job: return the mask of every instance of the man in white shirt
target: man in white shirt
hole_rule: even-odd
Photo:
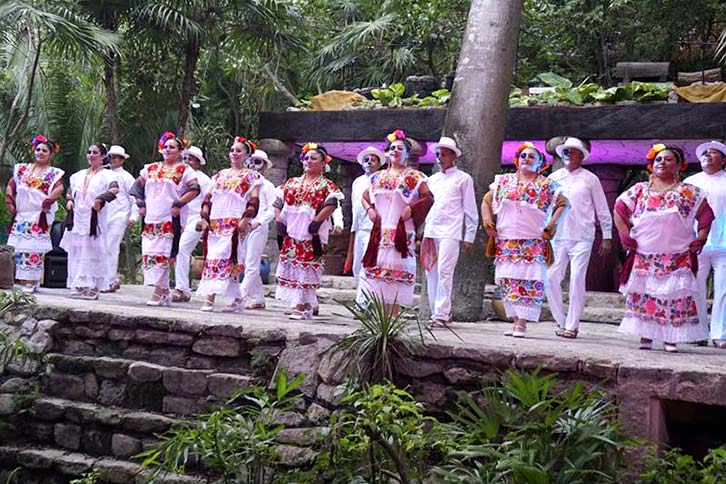
[[[363,208],[362,201],[363,194],[370,188],[370,176],[380,169],[385,157],[384,153],[372,146],[368,146],[357,155],[357,160],[365,172],[352,182],[351,193],[352,220],[351,229],[352,249],[348,251],[344,272],[352,271],[357,286],[362,265],[362,260],[369,241],[373,224]]]
[[[274,217],[274,203],[277,197],[276,187],[263,176],[273,165],[266,152],[256,149],[251,156],[245,161],[245,165],[249,168],[260,173],[262,177],[259,193],[259,209],[257,215],[250,223],[250,229],[242,244],[242,249],[245,255],[244,262],[244,277],[241,287],[242,298],[247,300],[245,309],[265,309],[264,290],[260,274],[261,259],[268,237],[269,224]]]
[[[713,268],[714,294],[710,325],[710,336],[717,348],[726,349],[726,190],[726,173],[723,168],[726,161],[726,145],[715,141],[698,145],[696,152],[697,156],[701,163],[702,172],[685,179],[684,182],[694,185],[704,190],[707,195],[707,201],[714,213],[715,218],[703,249],[698,257],[698,271],[697,278],[698,288],[696,302],[700,322],[704,327],[708,327],[707,299],[707,281],[709,274]]]
[[[191,255],[203,233],[196,230],[196,226],[200,219],[201,205],[211,185],[211,180],[201,169],[206,163],[202,150],[195,146],[191,146],[183,152],[184,162],[195,170],[200,189],[199,194],[187,204],[188,210],[188,218],[180,239],[178,252],[175,265],[175,290],[171,293],[172,301],[179,302],[186,302],[190,300],[191,296],[189,277]]]
[[[135,199],[128,193],[136,179],[122,167],[124,163],[129,157],[124,148],[118,145],[112,145],[107,154],[111,171],[115,173],[118,180],[119,190],[115,200],[108,203],[106,208],[107,226],[106,242],[107,246],[106,270],[110,286],[109,292],[114,292],[120,288],[120,282],[118,276],[118,269],[120,246],[127,229],[134,226],[139,219],[138,210]]]
[[[434,202],[425,220],[424,239],[422,246],[422,261],[427,271],[427,289],[432,325],[441,327],[447,325],[451,320],[451,298],[454,272],[461,248],[468,251],[475,239],[479,218],[472,176],[455,167],[455,160],[462,154],[454,140],[448,137],[441,137],[440,141],[432,145],[440,171],[431,176],[426,182],[434,198]]]
[[[583,162],[589,157],[589,152],[580,139],[568,137],[563,145],[557,146],[556,151],[565,166],[549,176],[560,185],[563,194],[569,201],[569,209],[559,224],[553,240],[554,262],[547,271],[546,294],[552,314],[558,326],[557,335],[564,338],[573,339],[577,337],[580,319],[584,309],[587,270],[595,236],[595,218],[599,219],[603,239],[597,254],[606,255],[612,248],[612,218],[602,186],[597,176],[582,167]],[[569,307],[565,316],[562,289],[562,282],[569,263],[570,267]]]

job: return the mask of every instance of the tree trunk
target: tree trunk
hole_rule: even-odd
[[[470,174],[474,180],[477,202],[481,201],[494,177],[501,169],[501,149],[504,136],[508,105],[508,99],[516,58],[516,52],[523,0],[472,0],[452,93],[442,134],[455,138],[463,153],[458,162],[459,167]],[[484,256],[483,231],[479,231],[473,248],[467,252],[461,252],[454,278],[452,316],[456,321],[475,321],[481,318],[484,290],[490,264]]]
[[[189,107],[193,92],[194,84],[194,74],[196,66],[200,56],[201,47],[199,38],[193,37],[187,42],[186,49],[184,75],[181,93],[177,123],[177,129],[176,133],[181,139],[184,135],[189,115]]]
[[[113,53],[109,53],[107,58],[104,62],[104,74],[103,79],[106,92],[106,118],[112,144],[121,144],[121,135],[119,123],[118,108],[115,81],[115,72],[116,58]]]

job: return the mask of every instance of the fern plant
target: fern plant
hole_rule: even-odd
[[[15,363],[24,363],[27,357],[38,357],[39,355],[35,352],[21,339],[12,337],[10,329],[0,330],[0,375],[4,373],[8,365]],[[0,292],[0,318],[14,310],[35,303],[35,297],[31,294],[26,294],[20,291],[14,290]]]

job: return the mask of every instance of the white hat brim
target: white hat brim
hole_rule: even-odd
[[[113,152],[109,152],[108,155],[109,157],[114,156],[119,156],[125,159],[125,160],[129,158],[131,156],[125,153]]]
[[[454,152],[455,152],[456,156],[460,157],[462,153],[460,149],[457,146],[443,145],[439,143],[434,143],[432,146],[432,151],[435,153],[441,147],[448,149]]]
[[[726,157],[726,146],[722,143],[715,141],[704,143],[700,145],[696,148],[696,156],[700,160],[707,150],[712,149],[722,152]]]
[[[380,164],[382,165],[386,163],[385,154],[381,151],[377,149],[373,149],[367,148],[359,153],[356,157],[358,164],[362,165],[366,155],[372,154],[378,157]]]
[[[561,159],[563,156],[562,151],[567,148],[573,149],[577,149],[579,151],[583,154],[583,162],[589,158],[590,154],[588,150],[583,146],[572,144],[563,143],[565,144],[560,145],[555,148],[556,153]]]

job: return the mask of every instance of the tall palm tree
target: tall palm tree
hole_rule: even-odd
[[[96,26],[69,9],[66,2],[59,0],[5,0],[0,6],[0,40],[4,56],[0,61],[10,68],[16,93],[10,106],[4,117],[5,125],[3,136],[0,142],[0,178],[4,179],[4,158],[9,147],[23,136],[33,101],[33,95],[41,73],[40,67],[42,55],[58,58],[88,58],[95,55],[102,55],[116,50],[118,41],[116,36]]]

